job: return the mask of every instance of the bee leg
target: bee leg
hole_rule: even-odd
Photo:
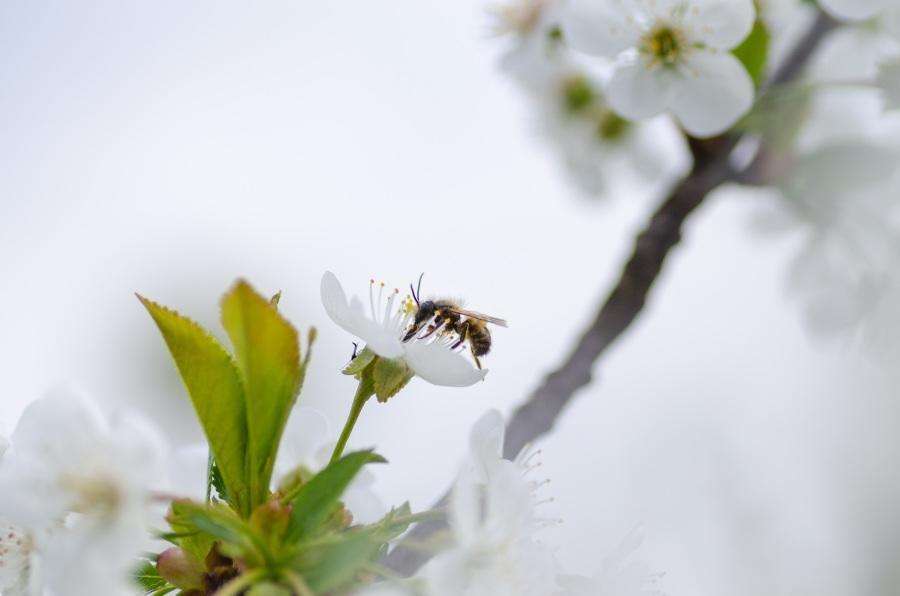
[[[429,326],[427,331],[424,335],[417,338],[418,339],[425,339],[432,335],[444,326],[446,322],[443,318],[439,317],[435,317],[433,323]]]
[[[482,365],[478,356],[475,356],[474,351],[473,353],[473,357],[476,365],[479,370],[483,369],[482,368]]]
[[[459,332],[459,339],[451,346],[451,350],[454,350],[464,343],[466,341],[468,332],[468,324],[463,323]]]

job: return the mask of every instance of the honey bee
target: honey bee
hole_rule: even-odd
[[[508,327],[506,320],[462,308],[458,301],[450,298],[437,298],[421,301],[420,296],[422,276],[420,276],[417,290],[410,283],[410,290],[416,305],[414,319],[402,341],[407,342],[414,338],[424,339],[438,332],[442,334],[455,334],[457,338],[450,348],[454,350],[467,341],[477,368],[482,369],[480,358],[488,354],[491,348],[492,337],[487,324],[493,324],[503,327]],[[427,323],[427,328],[423,336],[419,334]]]

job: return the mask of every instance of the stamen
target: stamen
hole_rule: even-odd
[[[369,298],[371,315],[374,321],[376,318],[375,309],[373,295],[373,288],[375,283],[375,279],[370,279]]]

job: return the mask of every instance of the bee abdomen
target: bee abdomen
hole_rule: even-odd
[[[483,356],[489,353],[491,346],[491,337],[489,331],[484,329],[479,332],[472,334],[469,338],[472,353],[477,357]]]

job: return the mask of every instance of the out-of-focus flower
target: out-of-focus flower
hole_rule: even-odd
[[[135,592],[129,581],[129,572],[146,539],[146,517],[149,491],[160,479],[164,445],[156,431],[143,419],[130,415],[112,422],[105,418],[95,404],[76,395],[58,394],[34,402],[26,408],[11,438],[11,445],[0,464],[0,514],[31,539],[32,565],[35,556],[40,558],[41,575],[47,588],[53,593],[70,595],[131,594]]]
[[[863,20],[875,17],[890,18],[894,18],[893,12],[900,12],[900,7],[898,7],[895,0],[819,0],[820,6],[837,18],[848,20]]]
[[[425,593],[435,595],[484,595],[544,596],[556,592],[557,564],[552,553],[535,539],[535,534],[542,524],[535,512],[537,483],[527,480],[527,456],[521,456],[515,462],[501,459],[504,425],[500,412],[490,411],[478,421],[471,432],[469,457],[454,486],[449,507],[449,520],[453,546],[439,554],[422,569],[420,576],[426,587]]]
[[[26,596],[29,592],[29,586],[37,586],[39,582],[36,577],[32,577],[35,571],[35,566],[32,561],[33,541],[30,535],[23,529],[10,523],[4,519],[0,519],[0,594],[11,596]],[[0,436],[0,461],[8,447],[9,443],[5,437]]]
[[[606,91],[610,106],[627,119],[642,120],[667,111],[671,112],[689,133],[702,137],[715,135],[728,129],[753,105],[754,85],[747,71],[729,51],[741,43],[752,29],[756,14],[752,0],[637,0],[631,1],[573,0],[566,5],[562,20],[562,30],[566,42],[579,51],[617,61]]]
[[[890,110],[900,110],[900,60],[895,60],[881,64],[877,79],[877,84],[882,94],[885,109]]]
[[[399,290],[386,290],[384,283],[370,282],[369,299],[369,314],[364,311],[363,303],[354,295],[349,302],[340,283],[332,272],[325,272],[321,282],[321,298],[327,314],[335,324],[366,342],[366,346],[381,358],[400,359],[418,376],[428,382],[436,385],[462,387],[471,385],[484,379],[488,369],[476,369],[470,361],[460,353],[464,346],[450,349],[456,338],[435,333],[425,341],[416,339],[403,343],[402,338],[412,320],[414,312],[414,305],[409,297],[402,301],[399,297]]]
[[[798,157],[781,185],[782,200],[765,220],[765,227],[771,230],[801,230],[806,239],[790,269],[790,288],[806,305],[806,317],[812,331],[828,336],[856,331],[872,325],[874,314],[892,286],[899,282],[900,234],[896,196],[900,189],[896,175],[900,161],[900,152],[893,146],[861,141],[830,142]]]
[[[518,84],[533,102],[535,131],[560,157],[568,177],[586,197],[604,197],[614,192],[624,183],[639,181],[638,186],[646,188],[661,184],[677,174],[678,159],[670,159],[680,150],[667,140],[677,137],[670,122],[631,123],[620,116],[606,102],[601,80],[574,60],[560,33],[559,20],[561,2],[545,0],[521,0],[497,7],[493,11],[497,21],[496,32],[511,34],[511,45],[501,58],[501,69]]]
[[[657,585],[661,574],[651,572],[643,561],[632,560],[632,556],[643,541],[643,537],[639,529],[634,529],[622,542],[616,551],[605,559],[601,568],[593,577],[570,576],[560,576],[559,582],[563,589],[558,596],[663,596]]]
[[[311,473],[316,473],[328,464],[335,443],[329,440],[328,420],[316,409],[298,405],[291,414],[283,435],[275,465],[275,474],[276,484],[299,467]],[[386,512],[386,507],[373,490],[374,475],[363,467],[342,495],[342,500],[357,523],[372,523],[381,518]]]

